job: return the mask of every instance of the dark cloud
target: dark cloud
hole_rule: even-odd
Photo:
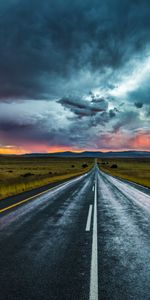
[[[33,128],[33,124],[25,123],[18,123],[17,121],[13,120],[8,121],[6,120],[0,120],[0,130],[6,132],[11,132],[12,135],[12,132],[20,132],[22,133],[25,129],[25,131],[29,130]]]
[[[111,109],[110,108],[109,113],[110,118],[114,118],[116,115],[116,113],[120,112],[117,110],[119,109],[113,108],[115,109]]]
[[[68,146],[81,148],[87,145],[91,146],[93,139],[93,129],[98,126],[105,126],[110,120],[114,118],[116,113],[116,109],[108,110],[107,107],[107,103],[104,99],[90,100],[75,101],[71,98],[64,98],[62,103],[62,113],[64,106],[68,111],[68,117],[60,119],[54,112],[51,115],[51,110],[47,111],[42,111],[39,113],[31,113],[27,115],[25,113],[24,115],[20,114],[17,118],[11,114],[7,120],[3,115],[3,111],[0,115],[0,139],[4,141],[6,145],[7,144],[24,145],[29,143],[38,144],[44,144],[48,146],[52,146],[54,145],[61,146]],[[69,119],[70,109],[74,114]],[[5,106],[9,106],[6,103]]]
[[[150,105],[150,87],[149,83],[150,81],[150,77],[149,75],[147,79],[147,77],[143,79],[143,80],[139,86],[134,90],[128,94],[128,97],[129,101],[134,102],[137,108],[137,105],[142,105],[147,104],[145,105]],[[139,106],[138,108],[140,108]]]
[[[148,110],[146,111],[146,115],[149,119],[150,115],[150,108],[148,108]]]
[[[144,48],[149,45],[150,27],[150,17],[149,0],[140,1],[136,0],[105,0],[101,1],[97,0],[92,1],[88,0],[84,1],[77,0],[71,3],[69,0],[64,1],[60,0],[47,0],[43,1],[39,0],[17,0],[15,1],[1,1],[0,6],[1,15],[0,24],[0,99],[40,99],[58,96],[66,94],[66,90],[72,92],[72,84],[71,80],[78,80],[78,73],[89,71],[92,73],[97,72],[101,74],[105,73],[106,69],[116,70],[122,66],[130,60],[132,56],[139,55]],[[106,87],[113,88],[114,84],[107,82]],[[82,82],[78,82],[78,86],[82,91]],[[71,83],[67,85],[68,80]]]
[[[134,103],[135,107],[139,109],[143,107],[143,103],[141,102],[136,102]]]
[[[50,115],[50,112],[47,112],[40,115],[36,114],[37,115],[32,115],[27,120],[25,115],[17,119],[13,117],[6,119],[1,117],[0,122],[0,140],[4,142],[4,144],[13,144],[17,145],[36,144],[34,145],[44,144],[48,146],[58,145],[60,146],[81,145],[85,139],[87,140],[88,133],[86,131],[88,125],[81,122],[72,122],[68,127],[63,127],[63,123],[57,125],[57,121],[55,117]]]
[[[119,130],[123,128],[132,130],[136,128],[137,124],[141,125],[140,124],[139,114],[137,112],[133,111],[125,111],[127,112],[122,112],[119,114],[119,118],[112,127],[112,131],[114,132],[118,132]]]
[[[73,97],[69,96],[71,97],[64,97],[58,101],[62,105],[66,108],[68,109],[80,118],[87,116],[93,116],[100,112],[106,111],[108,107],[108,104],[106,100],[101,98],[95,98],[91,100],[82,99],[82,98]]]

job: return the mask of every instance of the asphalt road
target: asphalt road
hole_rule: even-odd
[[[19,206],[14,206],[6,201],[0,208],[0,300],[6,300],[82,300],[86,299],[93,300],[131,300],[150,300],[150,196],[148,190],[119,180],[100,172],[96,166],[88,173],[58,186],[25,202],[20,203],[21,199],[18,200]]]

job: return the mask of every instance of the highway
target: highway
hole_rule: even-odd
[[[91,171],[83,175],[58,185],[26,201],[20,199],[17,206],[1,201],[0,210],[0,300],[103,300],[150,300],[150,191],[143,187],[119,180],[103,173],[95,163]]]

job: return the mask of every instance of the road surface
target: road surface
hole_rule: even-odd
[[[134,186],[105,174],[98,170],[97,164],[90,172],[77,178],[73,179],[35,197],[23,202],[16,206],[4,204],[0,208],[0,300],[6,300],[85,300],[131,300],[150,300],[150,194],[148,189]]]

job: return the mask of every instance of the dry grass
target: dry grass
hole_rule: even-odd
[[[102,170],[112,175],[117,176],[121,178],[129,180],[142,185],[150,188],[150,159],[147,158],[143,159],[140,158],[136,159],[125,159],[122,158],[118,159],[99,159],[98,161]],[[117,164],[117,168],[111,168],[112,164]]]
[[[90,169],[94,163],[94,159],[85,159],[65,158],[33,157],[11,156],[0,156],[0,199],[13,195],[38,187],[51,183],[62,180],[70,178],[74,176],[82,174]],[[85,168],[81,167],[85,161],[89,165]]]

